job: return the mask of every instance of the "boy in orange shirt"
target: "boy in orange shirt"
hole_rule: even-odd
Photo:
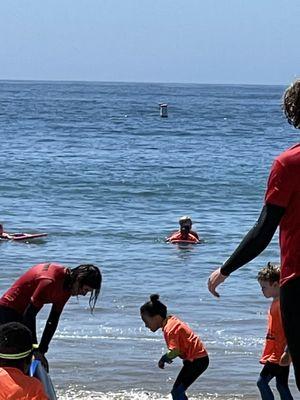
[[[163,369],[166,362],[169,364],[178,356],[183,359],[183,366],[174,384],[171,392],[173,400],[186,400],[188,399],[185,393],[186,389],[207,369],[209,362],[208,354],[203,344],[199,338],[187,325],[175,316],[167,316],[167,307],[159,301],[159,295],[155,294],[150,296],[150,301],[146,302],[140,309],[141,317],[147,328],[154,332],[161,328],[163,332],[168,349],[167,353],[162,356],[158,363],[158,367]]]
[[[48,400],[41,382],[37,379],[26,375],[32,358],[33,346],[32,335],[29,329],[21,323],[16,322],[6,323],[7,324],[0,325],[0,400]]]
[[[273,298],[268,315],[268,329],[264,349],[260,361],[264,366],[260,374],[257,384],[260,391],[262,400],[274,400],[274,396],[269,384],[272,378],[276,377],[276,386],[282,400],[293,400],[288,384],[289,369],[290,359],[286,344],[286,340],[282,324],[279,299],[280,291],[279,280],[280,282],[280,266],[273,264],[269,262],[266,267],[259,272],[257,278],[262,290],[263,294],[266,298]]]

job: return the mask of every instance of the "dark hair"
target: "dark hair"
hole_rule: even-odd
[[[285,90],[283,97],[283,102],[282,106],[286,117],[289,123],[295,127],[296,128],[300,128],[300,79],[299,79],[295,81]]]
[[[90,296],[89,303],[90,308],[92,313],[94,309],[100,292],[102,280],[102,276],[99,268],[92,264],[83,264],[71,269],[70,272],[71,286],[76,280],[79,282],[79,286],[82,287],[86,285],[93,288]]]
[[[280,280],[280,266],[281,265],[269,262],[268,262],[267,266],[261,269],[258,274],[257,276],[257,280],[260,281],[267,281],[271,283],[279,282]]]
[[[146,302],[143,306],[140,307],[140,313],[143,314],[147,314],[151,317],[158,315],[165,319],[167,316],[167,308],[164,304],[159,301],[159,295],[157,294],[154,294],[150,295],[150,301]]]
[[[33,340],[31,331],[24,325],[18,322],[12,322],[0,325],[0,354],[10,356],[16,355],[14,356],[20,355],[14,359],[7,357],[0,357],[0,365],[10,366],[14,366],[22,369],[25,364],[29,364],[32,356]],[[22,358],[22,353],[25,355]]]

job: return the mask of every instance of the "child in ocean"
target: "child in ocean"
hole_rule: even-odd
[[[265,343],[262,355],[260,361],[264,366],[260,374],[257,384],[260,391],[262,400],[274,400],[274,396],[269,384],[272,378],[276,377],[276,386],[282,400],[293,400],[290,390],[288,386],[289,368],[290,359],[286,344],[286,340],[282,324],[279,299],[280,289],[279,285],[280,275],[280,266],[269,262],[258,274],[257,278],[262,290],[263,294],[266,298],[273,298],[268,315],[268,329]]]
[[[190,217],[188,216],[182,216],[179,220],[179,222],[180,230],[179,230],[175,232],[165,239],[167,243],[168,242],[172,242],[174,240],[178,241],[181,240],[187,240],[192,241],[195,243],[199,243],[200,239],[197,233],[198,232],[193,231],[192,228],[192,221]]]
[[[155,332],[160,328],[162,329],[168,350],[160,359],[157,366],[163,370],[165,363],[172,364],[172,360],[178,356],[183,359],[183,366],[174,384],[171,392],[173,400],[188,400],[185,392],[190,385],[206,370],[209,364],[209,360],[207,352],[203,344],[199,338],[187,325],[175,316],[167,315],[167,307],[159,301],[159,294],[152,294],[149,301],[144,304],[140,309],[141,317],[145,324],[145,326],[153,332]]]

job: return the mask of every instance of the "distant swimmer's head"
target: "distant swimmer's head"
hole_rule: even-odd
[[[274,263],[268,262],[267,266],[261,269],[257,275],[257,279],[261,287],[263,294],[266,298],[274,297],[278,297],[280,292],[280,265]]]
[[[282,107],[288,122],[296,128],[300,129],[300,79],[298,79],[292,83],[285,91],[283,97],[283,102]]]
[[[90,292],[90,296],[89,303],[91,311],[93,312],[100,292],[102,280],[102,276],[100,270],[97,266],[90,264],[84,264],[70,270],[70,276],[71,280],[70,284],[71,292],[72,296],[76,296],[80,295],[84,296]]]
[[[4,229],[2,224],[0,224],[0,234],[1,236],[4,232]]]
[[[185,232],[189,232],[191,230],[192,226],[192,221],[190,217],[188,216],[182,216],[179,220],[180,230]]]
[[[18,322],[12,322],[0,325],[0,367],[12,367],[20,369],[25,373],[27,373],[29,365],[31,361],[33,349],[33,341],[31,331],[24,325]]]
[[[164,304],[159,301],[159,294],[153,294],[150,296],[150,300],[140,307],[140,313],[141,317],[144,322],[146,327],[153,332],[157,331],[158,329],[162,327],[163,322],[167,316],[167,308]]]

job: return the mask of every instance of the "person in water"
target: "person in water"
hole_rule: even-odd
[[[45,392],[42,384],[37,378],[28,376],[29,366],[32,358],[33,350],[33,343],[31,331],[27,327],[20,323],[16,322],[11,322],[0,326],[0,400],[18,400],[22,399],[35,400],[47,400],[48,398]]]
[[[192,221],[190,217],[188,216],[182,216],[179,220],[179,222],[180,230],[175,232],[171,236],[166,238],[166,242],[170,242],[174,240],[178,241],[183,240],[188,240],[192,241],[196,243],[200,242],[199,236],[196,232],[192,230]]]
[[[270,387],[269,383],[275,376],[276,380],[276,386],[282,400],[293,400],[288,384],[290,357],[286,345],[286,340],[282,324],[280,308],[280,288],[279,284],[280,278],[280,266],[273,264],[269,262],[266,267],[259,271],[257,278],[262,290],[263,295],[267,298],[273,298],[268,315],[268,328],[264,347],[260,362],[264,366],[260,374],[257,384],[260,391],[262,400],[273,400],[274,396]]]
[[[0,238],[7,239],[11,239],[12,237],[9,233],[5,232],[2,224],[0,224]]]
[[[272,166],[267,185],[264,204],[258,220],[254,226],[243,239],[237,248],[225,263],[211,274],[208,280],[208,289],[213,295],[220,297],[216,289],[233,272],[258,256],[269,244],[278,226],[280,231],[279,238],[281,257],[280,302],[282,319],[289,350],[293,363],[298,390],[300,391],[300,308],[300,225],[300,144],[298,143],[275,158]],[[285,92],[283,98],[283,109],[289,123],[300,130],[300,80],[296,80]]]
[[[48,370],[48,365],[45,355],[48,350],[49,344],[57,328],[60,316],[66,303],[71,296],[85,295],[90,292],[89,306],[92,312],[96,304],[100,291],[102,279],[101,273],[98,267],[90,264],[83,265],[73,268],[69,268],[59,264],[53,263],[42,263],[32,267],[19,278],[3,295],[0,299],[0,325],[5,323],[14,321],[24,323],[31,331],[35,345],[38,343],[36,332],[36,317],[44,304],[51,303],[52,307],[41,338],[38,348],[35,352],[35,357],[41,360],[46,369]]]
[[[188,400],[185,392],[190,385],[206,370],[209,364],[209,358],[206,350],[202,342],[188,326],[178,318],[167,314],[167,307],[159,301],[159,294],[154,294],[150,296],[150,301],[146,302],[140,309],[140,313],[141,317],[144,322],[146,327],[153,332],[162,329],[168,350],[160,359],[157,366],[163,370],[165,363],[169,364],[178,356],[183,359],[183,366],[174,384],[171,392],[173,400]]]

